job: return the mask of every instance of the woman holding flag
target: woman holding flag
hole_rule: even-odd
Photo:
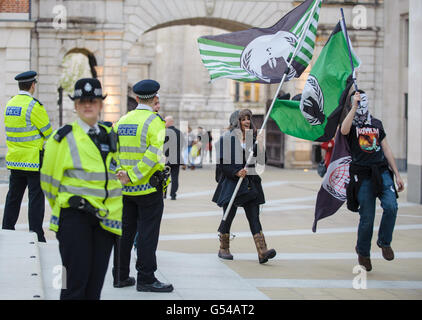
[[[261,179],[254,168],[256,164],[265,165],[265,151],[264,147],[263,134],[257,136],[257,131],[252,121],[252,114],[250,110],[244,109],[239,112],[237,117],[231,121],[229,132],[221,138],[217,156],[218,158],[217,170],[221,173],[219,177],[218,185],[212,200],[226,211],[238,181],[241,177],[243,179],[232,206],[228,214],[226,219],[221,221],[219,228],[220,249],[217,255],[223,259],[232,260],[233,256],[229,251],[230,228],[238,207],[244,208],[255,243],[257,250],[259,263],[264,263],[276,256],[276,251],[273,249],[268,250],[259,217],[259,206],[265,203],[265,198],[261,183]],[[246,167],[247,159],[253,150],[254,158]],[[257,139],[259,143],[255,143]]]

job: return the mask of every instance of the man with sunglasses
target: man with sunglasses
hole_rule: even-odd
[[[6,142],[8,149],[6,157],[6,163],[7,167],[10,171],[9,190],[6,198],[2,226],[3,229],[14,230],[18,218],[22,200],[26,187],[28,187],[28,195],[29,199],[28,214],[29,230],[37,233],[38,241],[45,242],[44,233],[42,227],[44,216],[45,204],[44,195],[40,187],[40,168],[42,163],[44,142],[51,135],[52,130],[48,115],[42,103],[33,97],[35,89],[37,72],[33,71],[27,71],[16,76],[14,79],[18,81],[19,90],[18,94],[8,101],[5,110],[5,122]]]

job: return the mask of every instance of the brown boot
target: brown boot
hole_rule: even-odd
[[[377,243],[378,247],[382,249],[382,255],[385,260],[390,261],[394,259],[394,252],[391,246],[382,246],[378,241]]]
[[[258,254],[259,262],[260,264],[265,263],[270,259],[274,258],[277,252],[273,249],[268,250],[264,235],[263,234],[261,230],[260,233],[253,235]]]
[[[366,270],[368,272],[372,270],[372,266],[370,257],[365,257],[359,254],[357,247],[355,247],[355,250],[358,255],[358,261],[359,265],[363,266]]]
[[[228,260],[233,260],[233,256],[230,252],[229,247],[230,235],[229,233],[225,234],[223,234],[219,233],[220,247],[220,249],[218,253],[218,257]]]

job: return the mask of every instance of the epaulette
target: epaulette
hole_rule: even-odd
[[[38,99],[34,98],[32,99],[34,100],[40,104],[41,105],[43,105]]]
[[[61,142],[61,141],[66,135],[72,131],[72,126],[68,124],[66,124],[57,130],[56,135],[55,133],[54,138],[57,142]]]
[[[113,123],[109,121],[100,121],[97,123],[111,128],[113,125]]]
[[[157,116],[164,122],[166,121],[162,118],[160,114],[156,113]]]

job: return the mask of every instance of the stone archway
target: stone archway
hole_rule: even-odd
[[[284,14],[293,7],[292,1],[260,1],[206,0],[202,1],[194,0],[176,1],[156,0],[152,1],[138,0],[125,1],[124,10],[125,17],[128,17],[123,38],[124,43],[122,48],[129,50],[138,37],[145,32],[151,30],[164,26],[179,24],[204,24],[232,31],[240,30],[246,26],[253,26],[258,27],[269,26],[279,20]]]
[[[129,71],[139,68],[130,56],[130,50],[134,47],[141,36],[163,28],[186,25],[191,26],[207,26],[222,29],[226,32],[231,32],[250,28],[254,26],[269,26],[276,22],[288,11],[292,9],[293,5],[292,1],[223,1],[219,0],[213,1],[159,1],[126,1],[124,7],[124,13],[128,15],[123,38],[123,51],[122,62]],[[207,74],[195,80],[201,84],[193,84],[202,88],[198,91],[179,94],[168,94],[164,93],[163,97],[166,107],[165,112],[174,116],[178,120],[183,121],[197,117],[195,125],[200,123],[209,129],[225,127],[229,115],[234,109],[233,99],[229,99],[226,92],[226,97],[220,93],[228,89],[225,80],[218,81],[212,85],[208,84],[209,78]],[[129,89],[133,83],[132,74],[126,74],[121,77],[128,79]],[[204,70],[192,69],[189,62],[183,64],[197,74]],[[191,56],[191,61],[200,61],[199,57]],[[265,88],[262,95],[267,95],[270,91]],[[165,82],[163,87],[170,87]]]
[[[281,16],[292,8],[294,3],[290,0],[274,1],[239,1],[207,0],[201,1],[195,0],[177,1],[155,0],[128,0],[126,1],[85,1],[83,13],[77,3],[69,2],[62,3],[67,13],[67,25],[63,28],[55,28],[54,23],[54,16],[52,4],[48,2],[34,1],[34,16],[37,20],[34,30],[32,44],[33,50],[31,66],[39,71],[40,81],[38,96],[44,103],[51,116],[54,128],[58,126],[55,114],[57,110],[57,87],[61,71],[60,64],[66,53],[75,48],[81,48],[90,52],[94,55],[97,61],[96,72],[108,97],[105,101],[103,119],[115,121],[127,111],[128,80],[129,52],[142,34],[165,27],[177,25],[205,25],[224,29],[228,31],[234,31],[252,26],[268,26],[277,21]]]
[[[98,78],[97,67],[97,61],[94,54],[85,48],[73,48],[64,54],[60,68],[61,72],[57,90],[58,94],[57,109],[58,107],[58,124],[60,126],[76,119],[76,115],[74,112],[74,103],[69,97],[69,95],[73,95],[75,81],[81,78],[88,77]]]
[[[108,97],[105,101],[103,120],[117,121],[127,111],[128,89],[133,83],[133,72],[139,72],[137,79],[144,78],[138,67],[142,64],[147,70],[154,67],[154,59],[138,55],[134,61],[130,55],[131,48],[135,47],[140,37],[164,28],[179,25],[202,25],[220,28],[230,32],[249,27],[267,27],[272,25],[299,3],[293,0],[271,0],[265,1],[249,0],[124,0],[85,1],[81,11],[80,2],[72,1],[63,2],[63,6],[67,8],[67,26],[63,29],[53,27],[55,17],[52,11],[54,4],[50,1],[34,0],[33,15],[36,22],[32,35],[31,51],[31,67],[39,71],[40,77],[38,96],[46,106],[53,121],[53,127],[58,127],[54,116],[57,111],[57,86],[60,74],[60,63],[63,56],[72,48],[85,48],[94,54],[98,64],[96,68],[99,78]],[[364,59],[364,67],[360,70],[363,86],[370,88],[369,93],[375,101],[375,115],[381,110],[378,96],[382,91],[375,80],[376,75],[380,70],[382,64],[373,58],[383,45],[382,33],[378,32],[381,19],[379,5],[367,6],[368,14],[368,28],[361,30],[355,29],[349,31],[355,48],[362,52]],[[191,100],[196,99],[197,104],[209,105],[209,109],[216,107],[219,118],[213,123],[221,123],[217,126],[222,128],[224,120],[233,109],[233,102],[218,98],[209,100],[207,90],[214,91],[205,81],[201,84],[205,89],[205,94],[187,98]],[[325,5],[325,15],[319,26],[320,46],[337,22],[339,3]],[[301,90],[301,80],[286,84],[286,90],[295,94]],[[344,2],[346,19],[351,23],[353,3]],[[199,110],[194,104],[186,107],[186,113],[202,112],[201,121],[206,118],[205,110]],[[272,86],[266,86],[265,90],[270,97],[274,94]],[[184,105],[187,100],[179,99],[179,105]]]

